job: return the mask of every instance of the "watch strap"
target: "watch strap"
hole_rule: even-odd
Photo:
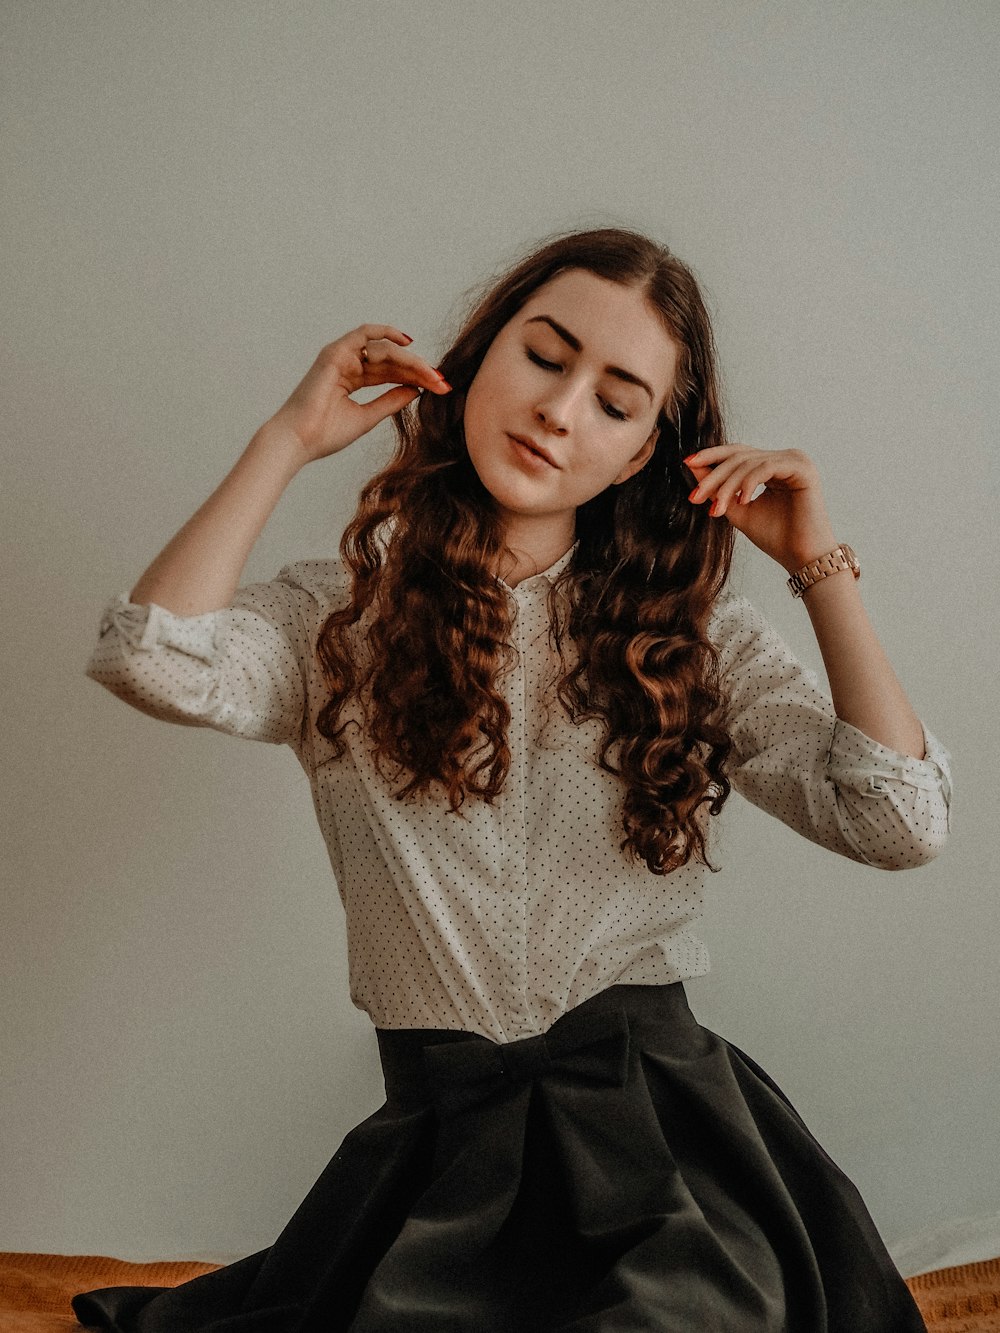
[[[793,597],[799,598],[809,586],[834,573],[850,570],[856,579],[860,578],[860,565],[856,555],[852,548],[844,543],[833,550],[807,563],[793,573],[786,582]]]

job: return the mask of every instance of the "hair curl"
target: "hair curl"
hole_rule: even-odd
[[[393,417],[398,442],[392,461],[366,484],[339,548],[353,576],[350,604],[329,616],[320,633],[316,652],[332,694],[318,717],[318,729],[344,754],[342,708],[352,694],[360,701],[378,770],[400,786],[399,800],[440,784],[453,813],[471,796],[491,803],[501,791],[511,760],[506,731],[511,715],[497,682],[516,660],[506,594],[493,574],[506,550],[497,508],[468,458],[462,425],[465,395],[493,339],[535,291],[561,271],[577,268],[640,289],[680,349],[671,397],[659,415],[654,454],[635,475],[578,507],[576,552],[550,591],[550,610],[561,667],[556,693],[571,718],[598,717],[605,726],[598,762],[624,784],[622,848],[660,875],[687,864],[694,850],[707,867],[704,806],[717,816],[731,791],[725,769],[732,745],[718,654],[706,633],[709,614],[730,573],[734,531],[686,501],[694,479],[680,455],[725,442],[711,324],[693,272],[664,246],[633,230],[610,228],[559,233],[483,286],[440,368],[454,391],[445,397],[426,393]],[[578,652],[575,664],[567,664],[563,644],[568,631]]]

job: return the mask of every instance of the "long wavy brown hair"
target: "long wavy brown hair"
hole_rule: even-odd
[[[611,227],[558,233],[481,288],[439,367],[454,391],[444,396],[425,393],[392,418],[399,442],[391,462],[367,483],[339,547],[353,577],[350,604],[329,616],[320,633],[316,652],[332,694],[318,717],[318,729],[344,754],[342,707],[356,697],[380,773],[399,785],[398,799],[437,789],[457,815],[468,797],[492,802],[501,790],[512,760],[506,732],[511,715],[497,682],[516,660],[507,595],[494,574],[507,551],[497,506],[470,463],[463,432],[464,397],[494,337],[537,289],[562,270],[577,268],[640,289],[680,349],[671,397],[659,414],[655,453],[631,479],[608,488],[578,509],[576,552],[548,594],[557,653],[556,694],[570,717],[603,720],[599,764],[622,780],[622,848],[660,875],[687,864],[694,850],[707,867],[705,806],[717,816],[731,791],[725,770],[731,747],[718,653],[705,634],[710,612],[730,573],[735,532],[686,500],[695,479],[680,459],[696,449],[725,443],[712,330],[699,287],[690,269],[662,245],[635,231]],[[565,633],[573,640],[575,661],[565,653]]]

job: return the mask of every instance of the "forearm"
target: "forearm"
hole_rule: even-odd
[[[802,450],[765,451],[734,443],[702,449],[683,460],[699,483],[688,499],[697,504],[714,495],[712,514],[724,515],[764,553],[780,563],[790,574],[838,545],[813,461]],[[823,577],[805,589],[802,596],[821,650],[837,716],[884,746],[922,760],[925,756],[923,730],[879,642],[862,603],[856,580],[848,570]],[[756,501],[752,498],[758,486],[765,488]]]
[[[151,563],[130,593],[130,600],[144,605],[153,602],[178,615],[195,615],[229,606],[238,587],[249,554],[285,489],[304,464],[301,446],[291,434],[265,425],[257,432],[226,478]]]
[[[825,577],[808,587],[802,596],[821,651],[837,716],[888,748],[922,759],[925,755],[922,727],[879,641],[862,602],[858,581],[847,571]]]

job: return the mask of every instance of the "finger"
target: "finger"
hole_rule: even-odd
[[[740,504],[745,505],[750,503],[766,490],[766,474],[762,475],[764,469],[756,468],[751,470],[743,480],[738,498]]]
[[[692,497],[695,502],[699,502],[711,494],[717,493],[724,482],[740,468],[746,466],[746,458],[736,457],[720,463],[713,467],[693,467],[691,470],[698,479],[697,493]]]
[[[409,350],[399,350],[386,340],[373,340],[367,347],[367,371],[379,367],[378,375],[371,381],[375,383],[385,382],[390,379],[402,384],[412,384],[438,391],[451,389],[440,372],[424,358]]]
[[[395,327],[383,324],[366,323],[351,331],[346,337],[352,344],[373,341],[379,339],[386,339],[404,346],[414,341],[411,337]]]
[[[712,465],[730,456],[737,450],[744,450],[749,447],[739,443],[728,443],[723,445],[710,447],[695,452],[681,461],[687,463],[691,460],[696,460],[699,466],[706,464]]]
[[[389,390],[368,402],[363,404],[355,404],[364,426],[365,434],[386,418],[396,413],[419,396],[419,390],[411,386],[401,386]]]
[[[747,483],[748,479],[753,472],[760,471],[760,465],[745,459],[725,468],[726,474],[716,489],[715,499],[711,511],[714,517],[726,513],[728,506],[735,501],[736,496]],[[720,472],[724,469],[720,466],[715,472]]]
[[[711,474],[712,469],[707,466],[692,466],[690,469],[699,484],[708,476]]]

